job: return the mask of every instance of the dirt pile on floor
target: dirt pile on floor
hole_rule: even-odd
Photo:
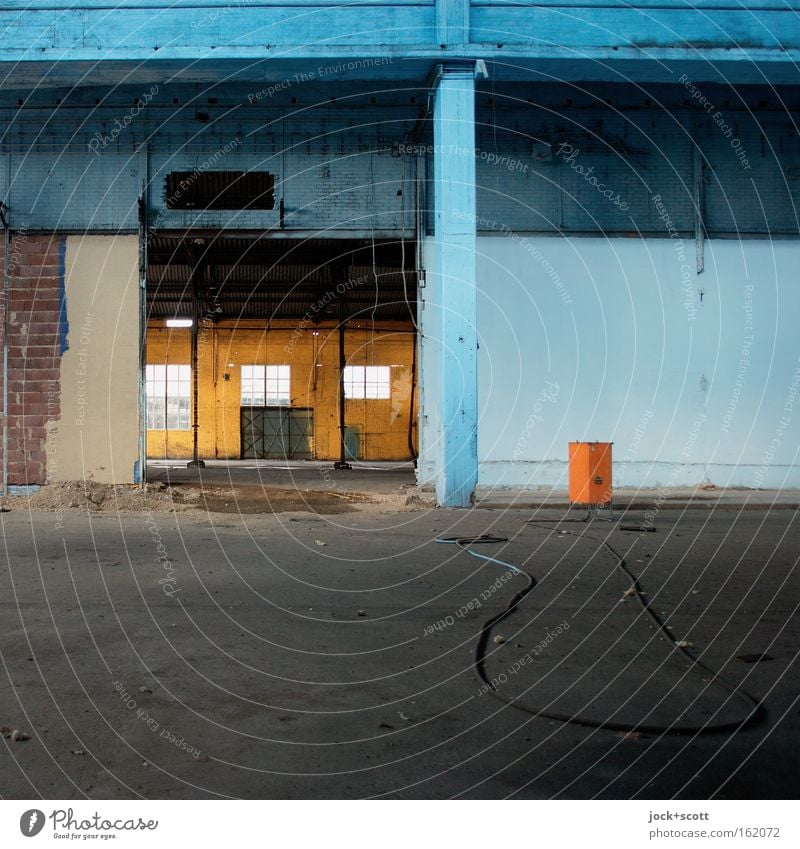
[[[60,513],[69,512],[109,513],[148,512],[184,512],[191,511],[236,514],[303,512],[333,514],[363,510],[375,512],[420,508],[425,505],[415,496],[410,498],[406,491],[389,494],[380,494],[247,486],[230,488],[214,486],[186,485],[171,486],[163,482],[147,483],[144,488],[134,485],[108,485],[86,480],[50,483],[31,495],[0,497],[0,507],[16,511],[31,510]]]
[[[88,481],[68,481],[48,484],[32,494],[0,498],[0,506],[14,510],[38,510],[50,512],[76,511],[97,513],[102,512],[167,512],[181,508],[182,499],[175,489],[161,484],[148,485],[144,488],[134,485],[111,485]]]

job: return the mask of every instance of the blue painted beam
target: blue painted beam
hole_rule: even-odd
[[[314,56],[318,49],[335,45],[348,48],[360,45],[387,46],[434,43],[435,37],[435,13],[433,4],[357,6],[347,4],[334,10],[324,5],[284,7],[273,6],[254,9],[235,7],[223,11],[204,8],[185,8],[71,9],[56,13],[46,9],[20,10],[0,9],[0,45],[4,54],[32,60],[44,58],[77,59],[133,59],[189,58],[292,55],[297,47],[301,56]]]
[[[234,9],[257,10],[263,8],[286,7],[330,7],[364,6],[433,5],[436,0],[234,0],[228,3],[221,3],[216,0],[3,0],[3,7],[27,10],[59,10],[102,9],[120,11],[145,8],[158,10],[176,8],[189,10],[199,8],[212,9],[220,16]],[[465,0],[471,6],[578,8],[590,6],[597,8],[615,8],[643,10],[671,8],[680,10],[693,9],[700,12],[721,11],[800,11],[800,0],[684,0],[596,0],[470,0]]]
[[[543,6],[527,7],[492,4],[472,7],[470,42],[508,45],[516,43],[554,50],[565,48],[572,51],[595,50],[617,51],[621,48],[635,48],[643,51],[673,49],[685,50],[687,58],[702,57],[706,51],[724,49],[777,50],[800,47],[800,18],[794,11],[754,10],[743,7],[698,12],[690,7],[637,9],[632,5],[622,8],[603,4],[568,7]]]
[[[471,0],[471,6],[520,7],[585,8],[589,6],[599,9],[610,8],[644,10],[671,8],[681,10],[692,9],[702,13],[713,11],[766,11],[775,11],[800,10],[800,0],[724,0],[637,0],[633,2],[629,0]],[[107,0],[92,0],[92,2],[107,2]],[[150,0],[156,4],[165,0]],[[20,4],[28,0],[15,0]],[[50,0],[38,0],[38,2],[50,2]],[[196,0],[184,0],[189,3]]]
[[[437,326],[440,376],[437,397],[427,397],[427,404],[436,404],[439,426],[436,489],[438,503],[447,507],[469,507],[477,481],[477,328],[476,271],[475,91],[474,66],[470,65],[443,66],[435,93],[433,116],[434,143],[436,291],[438,318]]]
[[[265,8],[286,7],[304,7],[337,8],[357,6],[392,6],[407,5],[411,6],[432,5],[435,0],[234,0],[228,3],[221,3],[216,0],[3,0],[4,7],[28,10],[52,10],[101,9],[125,12],[134,9],[151,9],[155,10],[174,9],[192,10],[197,9],[213,10],[215,20],[235,9],[247,9],[253,11]]]
[[[688,52],[684,49],[646,50],[621,47],[610,62],[606,49],[572,51],[565,48],[543,48],[505,44],[501,50],[486,44],[442,49],[434,59],[431,48],[375,46],[361,47],[315,47],[315,56],[263,58],[264,51],[253,49],[254,58],[202,60],[155,59],[146,62],[110,60],[94,61],[0,62],[0,90],[14,93],[14,102],[60,88],[103,86],[137,86],[136,96],[154,84],[245,84],[245,93],[264,89],[277,82],[290,80],[293,87],[287,94],[287,100],[296,95],[295,80],[312,69],[317,80],[328,85],[360,80],[391,90],[419,87],[437,64],[455,57],[481,59],[490,64],[493,81],[558,83],[565,82],[667,83],[678,84],[682,73],[697,83],[713,82],[734,85],[800,85],[800,49],[787,51],[727,49]],[[280,102],[280,94],[269,100],[270,104]]]
[[[657,3],[588,2],[492,3],[459,0],[372,2],[333,4],[320,0],[306,4],[258,2],[212,8],[200,1],[161,8],[155,0],[135,0],[121,9],[110,8],[109,0],[64,7],[64,0],[44,0],[26,9],[7,3],[0,9],[0,56],[9,70],[22,71],[15,63],[135,61],[149,65],[171,60],[181,61],[190,79],[198,62],[318,61],[382,56],[397,59],[396,75],[414,78],[403,66],[406,60],[497,59],[505,75],[520,60],[558,60],[567,64],[582,60],[692,61],[721,62],[732,68],[741,61],[790,64],[800,59],[800,21],[795,0],[790,3],[765,0],[744,6],[734,2],[690,4],[667,0]],[[63,75],[68,68],[52,69]]]

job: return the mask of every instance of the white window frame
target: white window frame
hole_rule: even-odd
[[[256,407],[269,406],[291,406],[291,366],[287,364],[274,364],[270,365],[253,364],[241,366],[241,393],[240,400],[241,406],[252,406]]]
[[[391,366],[346,366],[344,370],[344,388],[345,398],[351,400],[383,400],[391,398]]]
[[[145,371],[146,412],[148,430],[171,430],[182,431],[191,429],[191,367],[187,364],[146,364]]]

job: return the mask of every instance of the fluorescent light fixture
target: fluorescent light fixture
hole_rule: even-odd
[[[174,328],[182,328],[191,327],[193,324],[193,320],[189,318],[174,318],[166,320],[166,326]]]

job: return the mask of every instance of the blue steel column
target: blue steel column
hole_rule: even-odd
[[[434,127],[435,233],[439,349],[441,354],[441,380],[438,398],[428,400],[438,405],[439,422],[436,491],[438,504],[448,507],[466,507],[470,505],[478,474],[477,441],[476,229],[475,144],[475,97],[474,64],[466,66],[443,65],[435,94],[433,117]]]

